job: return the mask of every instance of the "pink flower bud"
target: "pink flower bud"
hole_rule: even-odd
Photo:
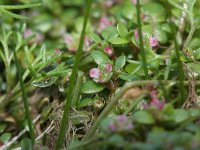
[[[89,72],[89,76],[92,78],[99,78],[101,73],[101,71],[97,68],[92,68]]]
[[[67,45],[68,45],[72,44],[73,40],[72,36],[68,34],[67,34],[65,35],[64,36],[64,40]]]
[[[109,21],[107,17],[102,17],[100,20],[100,29],[101,31],[108,27],[113,25],[113,24],[110,20]]]
[[[117,130],[117,126],[113,123],[110,123],[108,126],[109,129],[114,132],[115,131]]]
[[[137,4],[137,0],[132,0],[132,2],[135,6]]]
[[[28,38],[33,35],[33,31],[30,29],[26,29],[24,33],[24,38]]]
[[[107,64],[106,66],[106,70],[109,72],[112,72],[112,65],[111,64]]]
[[[154,37],[150,37],[149,42],[150,40],[150,46],[152,47],[156,47],[158,44],[158,40]]]
[[[61,53],[62,52],[58,49],[53,50],[55,51],[55,55],[56,53],[57,55]]]
[[[152,90],[150,93],[151,99],[150,106],[154,106],[159,109],[162,110],[162,108],[163,108],[165,103],[160,101],[159,99],[158,101],[157,94],[156,90]]]
[[[104,52],[108,54],[110,56],[112,56],[113,52],[112,48],[109,46],[105,48],[104,47]]]
[[[128,119],[128,117],[124,115],[119,115],[116,117],[117,121],[118,121],[122,123],[122,122],[126,122]]]

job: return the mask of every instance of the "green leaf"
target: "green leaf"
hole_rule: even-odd
[[[118,37],[113,37],[109,39],[109,42],[112,44],[117,45],[121,45],[128,44],[130,41],[124,38]]]
[[[84,82],[81,89],[82,93],[88,94],[92,94],[97,93],[101,91],[105,88],[105,86],[101,84],[98,84],[91,80],[88,80],[90,81],[86,81],[85,84]]]
[[[5,133],[0,136],[0,141],[4,142],[4,143],[8,141],[11,137],[11,133],[5,132],[7,133]]]
[[[127,61],[130,62],[127,66],[126,64],[125,71],[128,72],[130,74],[143,75],[144,73],[142,67],[142,63],[139,61]]]
[[[41,3],[34,3],[36,4],[32,4],[18,5],[0,5],[0,9],[3,9],[1,8],[6,9],[23,9],[35,7],[41,6]]]
[[[118,32],[117,31],[116,27],[108,27],[102,31],[102,37],[107,41],[109,41],[110,38],[116,37]]]
[[[180,123],[188,119],[189,117],[189,115],[187,111],[182,109],[175,109],[174,112],[173,116],[173,120],[177,123]]]
[[[123,23],[118,23],[117,26],[118,33],[121,37],[126,38],[127,37],[129,33],[127,28],[126,27]]]
[[[161,22],[165,21],[166,16],[166,12],[165,8],[161,4],[153,2],[148,3],[144,4],[142,8],[144,12],[144,14],[150,16],[154,18],[156,22]]]
[[[134,81],[139,79],[139,77],[135,75],[133,75],[126,73],[124,73],[120,75],[119,78],[126,81]]]
[[[155,28],[155,35],[159,42],[163,44],[165,44],[168,40],[167,34],[166,33],[162,28],[160,25],[157,25]]]
[[[21,20],[28,19],[27,17],[16,14],[11,12],[4,9],[1,9],[2,13],[5,15],[7,15],[14,18],[19,19],[23,19]]]
[[[126,62],[126,56],[124,55],[119,56],[116,60],[115,65],[115,70],[119,70],[123,68]]]
[[[99,37],[100,36],[96,34],[92,32],[92,33],[89,34],[90,38],[95,42],[101,42],[103,40]]]
[[[102,65],[106,64],[111,63],[111,62],[107,55],[100,51],[95,50],[91,52],[91,55],[96,64],[101,65]]]
[[[31,150],[32,148],[32,143],[30,139],[29,138],[25,138],[21,140],[23,141],[20,142],[21,149],[24,150]]]
[[[74,125],[78,125],[83,124],[83,119],[85,122],[89,122],[90,120],[90,113],[86,111],[82,110],[84,111],[72,112],[70,114],[70,122],[71,120]]]
[[[94,102],[95,101],[91,98],[86,98],[82,100],[81,100],[78,105],[78,109],[79,108],[92,105]]]
[[[192,109],[189,109],[190,116],[193,117],[198,117],[199,119],[200,115],[200,110],[198,109],[190,108]]]
[[[48,87],[54,84],[58,78],[59,77],[51,77],[47,78],[43,78],[41,81],[41,79],[37,80],[34,80],[32,83],[32,85],[38,87],[43,88]]]
[[[0,124],[0,133],[4,132],[5,128],[6,128],[6,124]]]
[[[142,111],[138,111],[133,114],[133,117],[136,122],[144,124],[154,124],[155,122],[155,120],[153,116],[151,116],[153,115],[148,112],[143,110]]]

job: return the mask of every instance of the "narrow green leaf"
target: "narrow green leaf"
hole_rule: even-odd
[[[36,7],[41,6],[41,3],[35,3],[37,4],[32,4],[18,5],[0,5],[0,9],[3,9],[1,8],[6,9],[22,9]]]
[[[16,14],[11,12],[4,9],[1,10],[4,15],[7,15],[14,18],[19,19],[23,19],[21,20],[28,19],[27,17]]]

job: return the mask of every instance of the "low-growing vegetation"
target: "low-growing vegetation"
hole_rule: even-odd
[[[58,150],[62,149],[73,150],[108,150],[112,149],[117,150],[170,150],[200,150],[200,144],[200,66],[200,14],[199,10],[200,1],[196,0],[72,0],[42,0],[0,0],[0,7],[0,88],[0,149],[31,150]]]

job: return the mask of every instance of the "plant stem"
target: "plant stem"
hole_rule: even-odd
[[[84,41],[84,37],[87,24],[87,21],[89,17],[91,5],[91,0],[87,0],[86,3],[86,9],[84,17],[84,21],[82,31],[78,48],[76,55],[76,58],[70,79],[69,88],[69,92],[68,90],[66,101],[65,99],[64,111],[61,124],[60,130],[58,138],[56,142],[56,150],[57,150],[61,149],[64,142],[65,135],[66,131],[66,128],[68,128],[68,123],[67,123],[69,115],[69,111],[71,106],[73,95],[74,88],[75,82],[76,76],[77,78],[78,69],[80,61],[81,56],[82,54]]]
[[[77,81],[75,86],[74,93],[72,99],[72,107],[76,107],[77,106],[80,95],[80,91],[83,78],[83,73],[81,72],[80,71],[77,77]]]
[[[147,63],[146,59],[145,52],[143,44],[143,39],[142,30],[142,26],[140,14],[141,14],[140,7],[140,5],[139,0],[137,0],[137,6],[136,4],[137,10],[137,18],[139,33],[139,42],[140,48],[142,59],[143,64],[143,68],[146,80],[147,79],[149,79],[148,70]]]
[[[19,63],[17,57],[15,49],[14,52],[14,56],[16,64],[17,69],[18,71],[18,75],[20,83],[21,90],[24,104],[26,119],[27,117],[28,124],[30,135],[32,142],[33,145],[34,143],[34,133],[33,124],[32,122],[30,113],[28,103],[27,94],[25,90],[23,81],[22,76],[22,71]]]
[[[175,45],[175,49],[177,58],[177,63],[179,75],[179,86],[181,98],[181,102],[180,103],[181,105],[184,101],[185,97],[185,93],[184,80],[184,73],[182,64],[180,56],[179,49],[176,37],[176,35],[174,41]],[[172,29],[175,36],[175,30],[173,25],[172,24]]]

